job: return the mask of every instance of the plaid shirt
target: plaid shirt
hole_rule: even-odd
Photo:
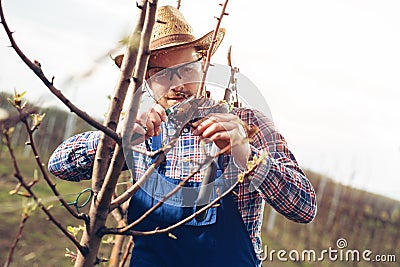
[[[236,188],[238,209],[242,217],[257,255],[261,254],[261,228],[265,203],[266,202],[277,211],[289,219],[296,222],[305,223],[312,221],[316,214],[317,207],[314,189],[299,166],[294,156],[289,150],[286,142],[281,134],[276,129],[271,120],[259,111],[242,108],[233,109],[233,113],[250,126],[256,126],[259,130],[250,143],[252,155],[266,155],[265,163],[260,164],[249,177]],[[100,133],[92,131],[76,135],[63,142],[54,152],[49,161],[48,167],[50,172],[59,178],[71,181],[77,181],[91,178],[92,168]],[[211,144],[202,145],[197,136],[192,135],[190,130],[182,134],[176,144],[167,155],[165,170],[165,175],[172,178],[181,179],[191,171],[196,162],[200,162],[211,149]],[[150,158],[140,153],[135,153],[133,175],[138,177],[146,171],[151,162]],[[235,180],[240,170],[233,164],[227,164],[232,161],[229,156],[224,156],[224,176]],[[162,125],[164,139],[168,136],[169,126],[167,122]],[[203,173],[199,172],[191,181],[201,181]],[[146,150],[145,144],[140,144],[137,148]]]

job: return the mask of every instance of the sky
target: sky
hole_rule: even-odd
[[[301,166],[325,174],[342,183],[395,198],[400,199],[400,32],[400,1],[379,0],[315,0],[247,1],[229,0],[227,8],[229,15],[223,18],[221,26],[227,29],[227,35],[213,59],[215,63],[226,64],[227,49],[232,46],[232,63],[240,68],[240,72],[255,84],[270,108],[276,125],[286,139]],[[119,71],[110,58],[124,51],[119,41],[129,34],[136,21],[137,10],[134,1],[120,0],[55,1],[47,0],[3,0],[3,6],[9,26],[15,31],[14,38],[28,57],[39,61],[45,74],[50,78],[55,75],[55,85],[79,107],[94,116],[102,117],[108,106],[107,96],[113,93]],[[44,105],[55,105],[62,107],[60,103],[23,63],[11,48],[2,28],[0,34],[0,90],[10,92],[15,89],[28,92],[27,97]],[[215,28],[216,21],[213,17],[220,14],[219,1],[182,1],[181,10],[199,37]],[[175,6],[177,1],[159,1],[159,5],[169,4]],[[239,88],[239,93],[246,99],[246,88]]]

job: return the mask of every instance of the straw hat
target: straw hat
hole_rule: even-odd
[[[162,6],[157,9],[156,22],[154,26],[150,41],[150,54],[151,56],[164,53],[168,51],[174,50],[179,48],[194,47],[201,51],[207,52],[212,41],[213,31],[212,31],[197,39],[193,34],[193,30],[192,28],[185,19],[183,15],[177,8],[170,6]],[[212,55],[216,51],[223,39],[225,34],[225,29],[220,28],[216,37],[216,42],[213,48]],[[123,55],[118,55],[114,60],[118,67],[121,66]]]

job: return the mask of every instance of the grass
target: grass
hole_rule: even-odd
[[[47,221],[46,217],[42,211],[38,209],[31,216],[27,221],[20,240],[15,251],[13,258],[12,266],[72,266],[70,260],[64,257],[65,248],[69,248],[73,251],[75,250],[73,245],[52,223]],[[11,160],[3,153],[0,166],[0,203],[3,208],[1,211],[0,238],[0,257],[2,262],[5,262],[11,244],[14,239],[19,226],[19,222],[23,211],[22,204],[24,197],[16,195],[10,195],[9,192],[15,188],[17,181],[12,174],[13,172]],[[65,212],[64,208],[59,205],[57,200],[52,195],[46,183],[41,179],[39,183],[34,186],[34,191],[42,200],[46,206],[53,205],[51,212],[63,225],[78,225],[83,223],[78,221]],[[66,182],[53,178],[61,195],[65,195],[66,201],[71,201],[75,199],[74,194],[89,186],[91,182],[77,183]],[[24,158],[20,157],[19,164],[21,171],[28,181],[33,175],[33,169],[36,167],[34,159],[30,157]]]

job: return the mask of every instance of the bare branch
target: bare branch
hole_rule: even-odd
[[[140,178],[138,181],[137,181],[129,188],[123,193],[111,202],[109,209],[110,212],[125,202],[135,193],[139,190],[139,189],[147,180],[154,172],[165,159],[167,154],[173,146],[173,144],[178,140],[178,136],[182,133],[180,131],[176,131],[176,133],[169,143],[159,150],[154,153],[158,156],[154,162]]]
[[[1,121],[0,122],[0,126],[4,127],[5,129],[9,129],[13,127],[19,122],[23,119],[27,117],[32,114],[37,112],[37,110],[33,108],[26,108],[16,115],[15,115],[7,117],[5,120]]]
[[[132,133],[133,127],[136,121],[138,107],[140,103],[141,95],[140,93],[136,93],[140,89],[143,82],[144,76],[144,70],[146,69],[149,56],[149,47],[151,31],[155,22],[155,18],[156,6],[149,8],[149,10],[146,15],[146,24],[144,30],[143,29],[144,34],[141,39],[139,55],[135,76],[138,79],[135,83],[135,95],[128,108],[128,112],[125,117],[123,123],[122,132],[122,136],[128,136]],[[108,173],[106,179],[107,188],[105,185],[102,189],[99,194],[99,199],[103,199],[103,198],[108,200],[108,205],[110,204],[108,196],[114,192],[110,190],[111,187],[115,188],[117,179],[111,180],[113,176],[109,175],[110,169],[113,170],[114,163],[113,165],[112,163]],[[121,146],[117,145],[114,154],[112,162],[116,163],[118,158],[124,159],[123,150]],[[107,198],[102,197],[106,194]],[[150,7],[151,7],[151,3],[149,2]]]
[[[44,167],[45,166],[42,162],[33,137],[33,132],[37,129],[38,125],[34,125],[32,129],[30,129],[29,125],[25,117],[21,120],[24,124],[29,138],[29,144],[35,157],[36,162],[42,174],[44,179],[54,194],[69,213],[73,216],[78,219],[84,220],[87,224],[88,223],[88,219],[87,215],[83,213],[79,214],[73,210],[67,202],[63,199],[58,191],[54,182],[52,181]],[[21,115],[21,113],[22,109],[21,109],[17,107],[17,108]],[[32,187],[33,185],[34,184],[30,184],[27,186]]]
[[[12,35],[13,32],[11,32],[5,19],[2,5],[2,1],[0,0],[0,18],[2,22],[4,28],[10,42],[11,42],[11,46],[21,59],[36,75],[56,97],[62,101],[69,109],[89,124],[105,133],[118,143],[120,142],[120,139],[116,132],[108,127],[105,126],[98,122],[88,114],[77,107],[67,98],[62,94],[60,90],[53,86],[54,78],[53,76],[52,81],[49,81],[44,74],[40,66],[40,63],[38,64],[28,59],[28,57],[24,54],[15,41],[14,37]]]
[[[7,257],[6,263],[5,263],[4,267],[6,267],[10,266],[10,262],[11,263],[14,251],[22,235],[23,228],[25,227],[25,224],[29,217],[29,215],[28,214],[24,212],[21,219],[17,233],[15,238],[10,248],[9,253]]]
[[[228,194],[235,191],[232,190],[239,184],[243,182],[245,177],[251,174],[265,159],[265,155],[258,157],[260,158],[255,157],[250,161],[248,161],[246,168],[238,177],[237,181],[226,191],[220,195],[208,204],[203,207],[191,215],[180,221],[168,227],[161,229],[157,229],[150,231],[145,232],[130,230],[122,231],[125,229],[113,228],[103,228],[98,234],[104,235],[108,234],[125,235],[151,235],[155,234],[168,233],[172,230],[182,225],[196,217],[210,208],[216,205],[218,202],[220,200]],[[220,151],[220,153],[225,153],[228,148],[229,150],[231,146],[228,146],[223,149],[224,152]],[[239,142],[234,145],[241,144]],[[234,194],[235,196],[238,194]]]
[[[105,120],[105,124],[114,130],[116,130],[128,88],[131,82],[133,74],[137,59],[142,30],[144,25],[147,6],[146,7],[147,1],[142,1],[142,4],[136,3],[140,10],[137,23],[129,38],[127,47],[121,65],[121,70],[113,95],[112,101],[109,107]],[[104,178],[107,171],[108,165],[106,164],[102,164],[105,160],[107,164],[111,156],[111,153],[115,145],[112,140],[103,135],[100,138],[95,159],[95,163],[93,167],[92,184],[92,188],[95,193],[99,192],[104,182]],[[114,154],[114,158],[122,156]]]
[[[155,161],[147,170],[137,182],[135,183],[123,193],[111,202],[109,209],[110,212],[125,202],[135,193],[139,190],[139,189],[150,176],[164,160],[165,158],[165,152],[161,152]]]
[[[102,229],[101,232],[102,235],[110,234],[123,235],[134,235],[138,236],[151,235],[164,233],[168,233],[172,230],[188,222],[200,214],[204,212],[208,209],[214,206],[219,201],[228,194],[232,192],[235,187],[239,184],[239,181],[236,181],[229,189],[199,210],[191,215],[180,221],[168,227],[161,229],[156,229],[151,231],[147,231],[145,232],[129,230],[125,232],[121,232],[120,229],[116,228]]]
[[[149,209],[139,218],[135,221],[123,228],[121,228],[121,232],[125,232],[131,229],[146,218],[147,217],[159,207],[173,195],[178,192],[180,188],[184,186],[187,181],[191,178],[197,173],[198,173],[203,165],[200,165],[196,170],[189,174],[186,178],[181,180],[178,185],[161,199],[157,204],[153,206]]]
[[[50,212],[47,207],[44,206],[36,195],[25,181],[21,173],[13,150],[11,146],[10,135],[9,137],[8,131],[4,130],[3,135],[5,136],[6,142],[13,164],[14,169],[15,171],[14,175],[17,179],[23,188],[25,188],[29,195],[47,216],[50,221],[62,232],[67,238],[71,240],[78,249],[83,255],[87,255],[87,248],[79,244],[79,243],[72,234],[67,231],[64,226],[61,225]]]
[[[225,0],[224,5],[223,3],[221,13],[219,17],[216,17],[217,21],[217,23],[215,29],[213,33],[212,41],[207,52],[207,55],[203,69],[203,71],[202,80],[199,88],[197,92],[197,98],[199,98],[205,95],[205,86],[204,86],[208,70],[211,60],[212,53],[214,49],[215,44],[217,41],[217,36],[223,16],[228,14],[225,11],[229,0]]]
[[[139,218],[138,219],[127,226],[121,229],[121,232],[125,232],[131,229],[135,226],[142,221],[153,212],[162,205],[171,197],[176,193],[178,192],[180,188],[184,186],[186,182],[199,172],[202,167],[209,164],[213,159],[217,158],[221,155],[222,155],[231,149],[231,146],[227,146],[221,150],[213,156],[212,157],[208,157],[201,163],[199,163],[197,169],[191,172],[188,176],[181,180],[179,184],[172,190],[165,195],[157,204],[153,206],[149,209]]]
[[[228,52],[227,54],[227,58],[228,66],[231,67],[232,67],[231,53],[232,47],[233,46],[229,46]]]
[[[125,251],[120,263],[119,267],[124,267],[126,262],[127,262],[129,256],[131,252],[132,248],[134,244],[132,235],[129,240],[127,245],[126,246]]]

